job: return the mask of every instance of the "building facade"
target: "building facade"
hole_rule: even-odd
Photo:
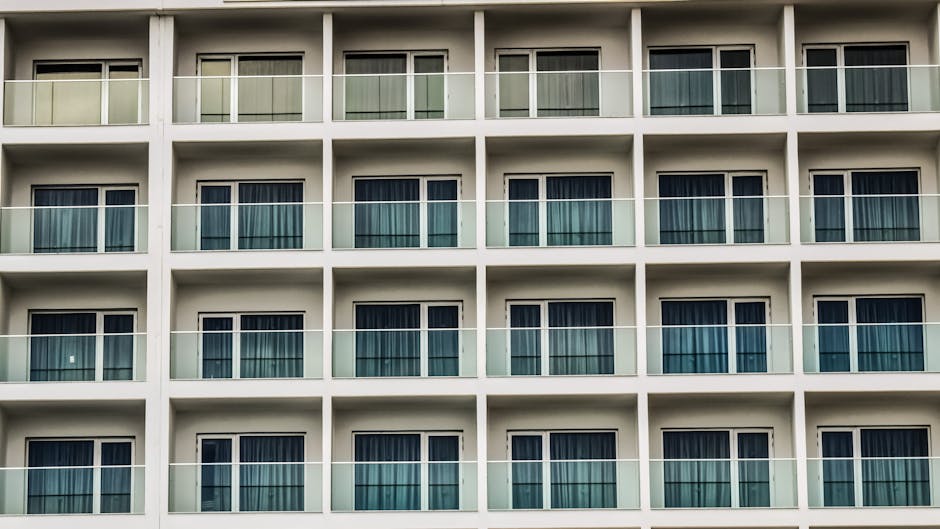
[[[921,1],[564,2],[163,0],[0,0],[3,121],[0,127],[0,526],[12,528],[330,528],[456,529],[898,528],[940,526],[940,93],[940,3]]]

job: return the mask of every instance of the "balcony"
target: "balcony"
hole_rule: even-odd
[[[475,232],[476,206],[473,200],[442,199],[438,200],[387,200],[344,202],[333,202],[333,245],[335,249],[390,248],[473,248],[476,244]]]
[[[810,508],[939,507],[940,491],[937,486],[937,477],[940,472],[940,458],[932,457],[831,457],[807,459],[809,503]]]
[[[837,194],[822,194],[817,178],[817,195],[800,197],[801,223],[801,240],[805,243],[934,242],[940,242],[940,195],[899,194],[842,194],[842,188],[837,189]]]
[[[600,117],[607,118],[621,118],[632,117],[632,72],[627,70],[531,71],[517,71],[490,72],[485,74],[486,105],[485,114],[487,118]]]
[[[177,204],[172,205],[171,222],[173,227],[170,250],[184,252],[205,251],[294,250],[322,250],[322,203],[306,202],[283,202],[227,203]]]
[[[474,73],[421,73],[349,74],[333,76],[333,119],[337,121],[387,120],[467,120],[475,118],[474,91]]]
[[[4,126],[83,126],[148,124],[149,120],[149,79],[121,78],[97,79],[17,80],[4,81]]]
[[[646,245],[732,245],[785,244],[789,243],[788,196],[689,196],[681,197],[645,198]]]
[[[797,111],[802,114],[833,113],[940,112],[940,65],[885,65],[837,66],[834,62],[830,65],[797,68]],[[836,61],[834,55],[827,60]],[[806,50],[811,51],[830,51],[826,50]]]
[[[679,325],[647,327],[648,371],[651,375],[688,374],[781,374],[792,373],[792,347],[791,326],[787,324],[763,325]]]
[[[636,329],[632,327],[571,327],[537,328],[515,328],[487,329],[487,375],[492,377],[523,376],[627,376],[636,374]]]
[[[30,515],[119,514],[143,514],[145,495],[145,467],[127,465],[77,466],[35,466],[28,468],[0,468],[0,515]]]
[[[319,75],[254,75],[250,76],[174,76],[173,101],[173,122],[179,124],[208,123],[294,122],[322,122],[323,95],[322,90],[323,77]]]
[[[141,381],[145,379],[147,333],[124,333],[116,332],[103,334],[42,334],[11,336],[0,336],[0,382],[91,382],[114,381]]]
[[[0,207],[0,254],[62,254],[85,253],[123,253],[146,252],[148,235],[147,206],[124,203],[127,191],[106,191],[104,204],[94,205],[98,195],[97,190],[92,190],[94,200],[85,205],[54,205],[31,207]],[[130,190],[130,197],[134,196]]]
[[[476,329],[429,329],[365,329],[333,331],[333,377],[338,378],[417,377],[456,377],[469,378],[476,377]]]
[[[371,511],[477,511],[477,462],[457,461],[425,461],[394,460],[390,461],[344,462],[332,462],[332,512]]]
[[[869,373],[902,372],[940,372],[940,358],[936,353],[940,338],[940,323],[829,323],[803,325],[804,370],[808,373]]]
[[[719,116],[742,115],[782,115],[786,113],[786,73],[784,68],[774,67],[770,68],[746,68],[656,69],[644,71],[644,86],[646,90],[644,101],[646,116]]]
[[[632,510],[639,509],[639,462],[635,460],[610,460],[604,459],[556,460],[526,459],[510,461],[491,461],[487,462],[488,508],[492,511],[519,510],[588,510],[603,509]]]
[[[493,248],[520,247],[594,246],[617,246],[626,247],[635,245],[634,203],[633,199],[592,198],[587,199],[515,200],[491,200],[486,202],[487,247]]]
[[[171,380],[262,379],[322,379],[322,351],[323,337],[321,330],[229,330],[225,331],[175,331],[171,333],[170,346],[170,360]]]
[[[653,509],[789,509],[797,507],[797,482],[796,461],[792,459],[742,458],[738,459],[659,459],[650,461],[651,505]]]
[[[171,463],[169,469],[169,513],[175,513],[302,512],[315,513],[322,512],[322,464],[315,462],[243,462],[239,463]]]

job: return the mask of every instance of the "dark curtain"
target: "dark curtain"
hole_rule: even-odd
[[[232,439],[201,439],[201,453],[200,508],[201,512],[228,512],[232,510]]]
[[[460,486],[459,457],[460,445],[458,436],[436,436],[428,436],[428,481],[429,510],[457,510],[460,506]]]
[[[751,50],[720,50],[719,55],[720,65],[721,105],[721,112],[726,115],[733,114],[752,114],[751,59]]]
[[[459,306],[431,306],[427,307],[428,315],[428,376],[459,376],[460,358]]]
[[[304,511],[304,440],[302,436],[241,436],[239,440],[240,470],[239,510],[244,511]]]
[[[131,513],[131,489],[133,468],[131,467],[132,448],[130,442],[101,442],[100,497],[100,513]]]
[[[98,248],[98,212],[97,207],[99,190],[95,188],[53,189],[40,189],[34,189],[34,204],[35,208],[33,223],[33,252],[38,253],[67,253],[96,252]]]
[[[547,242],[548,246],[581,245],[608,245],[612,244],[611,177],[606,175],[597,176],[551,176],[546,178],[547,218]]]
[[[726,243],[725,199],[725,178],[723,174],[689,174],[685,175],[659,175],[659,186],[660,244],[709,244]]]
[[[133,190],[105,190],[105,235],[104,248],[106,252],[133,252],[135,248],[136,224],[136,212],[135,205],[137,193]]]
[[[133,334],[134,330],[134,317],[129,314],[104,314],[103,319],[104,334],[103,341],[103,380],[134,380],[134,369],[136,338]]]
[[[551,481],[551,508],[571,508],[582,509],[613,508],[617,507],[616,447],[615,434],[611,432],[586,432],[582,433],[550,433]]]
[[[863,501],[865,506],[931,506],[931,492],[928,430],[923,428],[910,429],[861,429],[862,481]]]
[[[543,509],[543,471],[542,436],[520,435],[512,435],[511,440],[511,448],[512,460],[511,475],[512,485],[511,500],[513,509]]]
[[[231,317],[203,317],[202,322],[202,378],[233,378],[233,321]]]
[[[303,247],[303,184],[299,183],[241,183],[238,187],[239,200],[238,217],[238,233],[239,249],[298,249]]]
[[[510,318],[510,372],[511,376],[524,375],[541,375],[541,305],[526,305],[514,304],[509,306]]]
[[[845,192],[843,175],[837,174],[828,175],[816,173],[813,177],[814,199],[814,225],[816,242],[842,242],[846,241],[845,222]]]
[[[664,476],[664,499],[666,508],[707,508],[720,507],[729,508],[731,504],[730,434],[726,431],[689,431],[685,432],[663,432]]]
[[[765,222],[763,177],[759,175],[732,176],[732,195],[734,243],[738,244],[747,243],[765,243],[764,226]]]
[[[355,356],[357,377],[406,376],[419,376],[421,372],[420,365],[420,304],[403,304],[401,305],[357,305],[355,317],[356,323]]]
[[[828,507],[847,506],[855,506],[855,475],[853,455],[853,432],[836,432],[822,432],[823,484],[824,505]]]
[[[767,357],[767,351],[766,304],[760,301],[756,302],[734,302],[735,323],[736,372],[741,373],[764,373],[768,372]]]
[[[923,371],[925,366],[924,361],[924,347],[923,306],[921,298],[857,298],[856,303],[858,354],[858,363],[859,371]]]
[[[80,441],[28,441],[27,510],[27,514],[87,514],[93,512],[94,450],[94,442],[89,440]]]
[[[737,433],[737,442],[739,501],[739,507],[771,507],[770,486],[770,459],[768,434],[759,432],[751,433]]]
[[[33,313],[30,317],[30,381],[94,381],[96,373],[96,339],[97,315],[93,313]]]
[[[920,222],[917,172],[913,171],[852,172],[853,237],[855,241],[920,241]]]
[[[540,246],[539,183],[539,179],[528,179],[514,178],[508,180],[509,210],[509,246]]]
[[[427,180],[427,211],[428,247],[458,247],[458,198],[457,194],[458,188],[457,180]]]
[[[265,315],[241,315],[240,320],[241,325],[240,346],[240,377],[245,378],[296,378],[304,376],[304,351],[303,314],[267,314]]]
[[[807,110],[811,113],[825,113],[838,112],[839,106],[838,71],[836,67],[838,63],[837,50],[833,49],[806,49],[806,84]]]
[[[355,510],[421,510],[421,486],[420,465],[421,455],[419,434],[356,434],[355,439]]]
[[[420,180],[415,178],[382,178],[378,179],[354,179],[355,193],[355,247],[360,248],[385,248],[418,247],[420,243]]]
[[[844,47],[846,112],[903,112],[908,110],[908,86],[907,45],[883,45],[849,46]]]
[[[728,353],[727,300],[704,300],[702,301],[662,301],[662,329],[663,365],[664,373],[728,373]]]
[[[441,119],[445,117],[445,60],[443,55],[421,55],[414,57],[414,115],[415,119]]]
[[[598,302],[553,302],[548,304],[549,334],[549,371],[551,375],[593,375],[614,373],[614,351],[613,302],[607,301]]]
[[[599,52],[591,50],[564,50],[536,52],[538,117],[574,116],[600,116],[599,81]]]
[[[231,250],[231,212],[232,190],[230,185],[212,186],[200,186],[200,250]]]
[[[677,49],[649,50],[649,102],[651,115],[705,115],[714,113],[713,53],[711,49]]]
[[[848,301],[817,301],[817,324],[819,367],[821,372],[847,372],[851,370]]]

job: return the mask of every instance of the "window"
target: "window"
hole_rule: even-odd
[[[133,380],[135,371],[136,341],[134,334],[136,312],[126,311],[44,312],[30,312],[30,328],[29,353],[30,381],[58,381]]]
[[[355,510],[459,510],[461,506],[461,485],[463,481],[460,470],[462,439],[460,432],[437,432],[397,433],[354,433],[355,478],[354,497]]]
[[[771,486],[772,481],[770,461],[772,449],[772,431],[765,429],[733,429],[729,430],[663,430],[664,484],[664,499],[666,508],[704,508],[771,507]]]
[[[765,175],[761,173],[691,173],[687,174],[659,174],[659,204],[660,244],[751,244],[764,242],[767,224],[765,201]]]
[[[134,252],[137,247],[136,204],[137,187],[109,186],[78,186],[74,187],[33,187],[33,252],[39,253]]]
[[[929,455],[929,432],[927,428],[824,428],[819,430],[819,442],[823,459],[820,479],[823,485],[823,505],[828,506],[926,506],[931,504],[930,466]]]
[[[806,71],[806,93],[808,112],[900,112],[909,111],[908,44],[847,44],[843,45],[815,45],[804,48]]]
[[[876,297],[819,297],[815,299],[817,330],[817,348],[819,367],[821,372],[923,371],[925,367],[924,357],[925,343],[923,297],[896,297],[880,296]]]
[[[543,50],[497,50],[497,61],[499,74],[499,117],[541,117],[600,116],[599,55],[599,49],[583,49],[557,50],[547,49]]]
[[[303,116],[303,56],[287,54],[244,54],[240,55],[206,55],[198,57],[200,82],[200,122],[216,122],[301,121]]]
[[[507,308],[510,331],[510,374],[514,376],[527,375],[598,375],[614,373],[614,301],[587,301],[550,301],[532,302],[510,301]]]
[[[611,175],[507,175],[506,188],[508,198],[509,246],[557,246],[612,245],[612,179]]]
[[[461,304],[453,302],[436,302],[430,303],[375,304],[357,303],[355,307],[355,377],[419,376],[459,376],[462,345],[460,341]]]
[[[134,460],[134,439],[93,439],[27,439],[27,514],[67,514],[130,513],[133,493],[132,465]]]
[[[811,173],[814,197],[814,207],[815,242],[919,241],[921,237],[920,223],[919,174],[916,170],[857,170],[853,171],[819,171]]]
[[[201,512],[304,511],[304,436],[297,434],[211,434],[198,437],[198,453],[200,462],[199,487],[199,503]]]
[[[513,509],[582,509],[615,508],[617,504],[617,444],[615,431],[553,431],[549,432],[509,432],[509,447],[511,459],[511,505]]]
[[[201,314],[200,318],[201,336],[201,378],[298,378],[304,375],[304,314]]]
[[[718,46],[714,47],[701,47],[654,49],[649,50],[649,95],[650,115],[676,115],[753,114],[752,100],[753,96],[752,80],[753,47]]]
[[[764,299],[743,299],[692,300],[662,300],[662,330],[663,372],[667,374],[674,373],[766,373],[768,345],[767,327],[769,301]]]
[[[114,60],[109,61],[53,62],[37,62],[34,66],[35,81],[45,81],[36,84],[33,103],[34,123],[38,125],[85,125],[108,124],[136,124],[146,121],[144,115],[146,92],[141,81],[141,61]]]
[[[426,52],[397,52],[347,53],[345,57],[345,119],[350,120],[421,119],[440,119],[445,117],[446,94],[446,53],[439,51]]]
[[[450,176],[428,177],[391,177],[371,178],[357,177],[353,178],[355,207],[355,248],[448,247],[457,247],[459,218],[458,198],[460,194],[458,178]]]
[[[304,218],[303,205],[304,190],[302,182],[287,182],[257,181],[253,182],[202,182],[198,184],[200,208],[199,229],[201,250],[233,250],[233,241],[237,241],[237,249],[298,249],[302,247]]]

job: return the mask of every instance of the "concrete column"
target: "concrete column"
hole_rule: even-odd
[[[330,123],[333,119],[332,111],[333,103],[333,84],[332,80],[333,68],[333,17],[332,13],[324,13],[322,21],[322,35],[323,41],[322,46],[323,50],[322,61],[322,71],[323,121],[325,123]]]
[[[474,11],[474,83],[475,105],[475,119],[482,121],[485,117],[486,100],[485,87],[485,15],[484,11]]]
[[[795,20],[795,9],[793,4],[783,6],[782,25],[781,24],[782,37],[780,41],[783,47],[783,52],[785,72],[786,90],[786,114],[792,116],[797,113],[797,95],[799,88],[797,84],[796,63]]]

